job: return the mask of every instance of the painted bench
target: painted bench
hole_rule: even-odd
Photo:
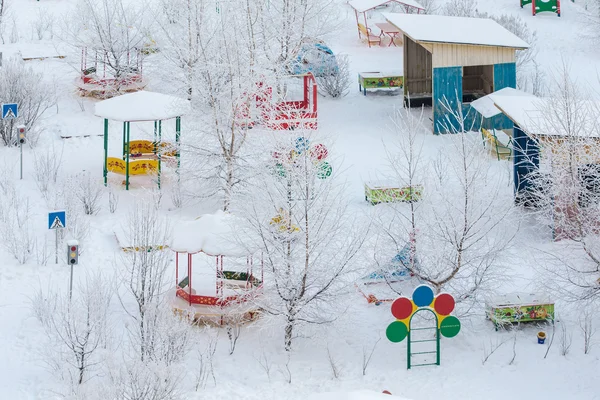
[[[484,140],[484,147],[486,143],[489,147],[491,152],[496,156],[498,160],[505,159],[509,159],[512,155],[512,139],[502,131],[490,130],[484,129],[486,128],[481,128],[482,139]]]
[[[390,71],[391,72],[362,72],[358,74],[359,90],[366,96],[367,89],[397,88],[403,88],[403,77],[402,73]]]

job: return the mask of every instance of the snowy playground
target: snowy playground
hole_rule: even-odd
[[[596,381],[600,365],[600,272],[600,211],[600,120],[600,0],[251,0],[244,2],[221,0],[0,0],[0,360],[0,399],[62,399],[159,400],[204,399],[411,400],[600,399]]]

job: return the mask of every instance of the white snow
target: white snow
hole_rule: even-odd
[[[424,10],[424,7],[419,3],[413,0],[351,0],[348,4],[358,12],[361,13],[375,8],[389,3],[397,3],[418,9]]]
[[[169,246],[173,251],[184,253],[194,253],[203,252],[212,256],[220,255],[234,257],[242,257],[250,254],[249,250],[237,242],[237,233],[236,229],[241,225],[239,219],[228,213],[219,210],[213,214],[205,214],[195,220],[178,224],[174,227],[172,240]]]
[[[407,399],[392,395],[386,394],[370,391],[354,391],[352,392],[333,392],[321,393],[313,396],[309,396],[307,400],[409,400]]]
[[[502,113],[500,109],[496,107],[493,100],[501,96],[521,96],[532,97],[532,95],[513,88],[504,88],[490,94],[477,99],[470,103],[471,107],[475,109],[485,118],[490,118],[494,116],[498,115]]]
[[[530,47],[527,43],[491,19],[454,17],[435,15],[390,13],[383,13],[384,17],[413,40],[419,42],[429,42],[506,47],[524,49]]]
[[[117,121],[151,121],[171,119],[186,114],[189,110],[190,105],[189,101],[173,96],[154,92],[144,91],[126,94],[106,100],[100,102],[95,105],[95,116]]]
[[[523,306],[527,305],[548,304],[554,304],[555,301],[551,299],[548,295],[544,294],[528,293],[510,293],[505,295],[499,296],[495,296],[489,299],[486,303],[487,306],[495,307],[508,306]]]

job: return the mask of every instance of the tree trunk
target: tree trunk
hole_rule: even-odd
[[[285,350],[288,352],[292,351],[291,350],[293,334],[293,330],[295,322],[294,318],[291,318],[289,316],[285,327],[285,340],[284,338]]]

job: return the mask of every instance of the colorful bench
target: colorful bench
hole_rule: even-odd
[[[553,323],[555,318],[554,301],[545,296],[537,294],[517,293],[513,293],[502,296],[498,296],[490,299],[486,304],[486,310],[487,316],[494,324],[497,331],[500,326],[510,323],[535,322],[549,321]]]
[[[423,185],[416,185],[412,187],[399,187],[391,185],[371,182],[372,183],[365,183],[365,200],[373,205],[374,205],[384,202],[412,202],[419,201],[422,197],[423,189]]]
[[[371,47],[371,43],[376,43],[380,45],[381,43],[381,37],[373,34],[372,33],[371,29],[360,23],[358,23],[359,35],[361,37],[367,40],[369,47]]]
[[[507,135],[502,132],[502,135],[506,137],[499,140],[498,135],[498,131],[494,130],[488,130],[484,128],[481,128],[482,139],[484,140],[484,147],[486,143],[489,147],[491,152],[496,156],[498,160],[505,159],[509,159],[512,155],[512,139]]]
[[[359,90],[366,96],[367,89],[399,88],[403,88],[403,75],[397,72],[362,72],[358,74]]]

